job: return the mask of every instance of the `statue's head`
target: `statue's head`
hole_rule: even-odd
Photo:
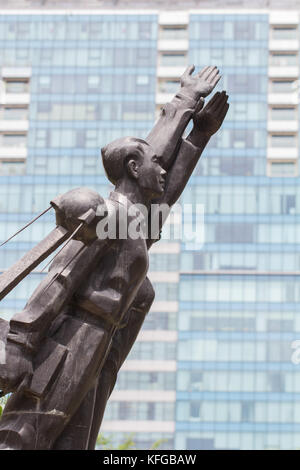
[[[101,149],[102,153],[103,164],[108,178],[114,185],[118,186],[125,179],[129,179],[136,182],[143,194],[149,198],[154,198],[160,196],[164,191],[166,171],[161,167],[161,157],[157,156],[151,146],[144,140],[131,137],[125,137],[116,140]]]

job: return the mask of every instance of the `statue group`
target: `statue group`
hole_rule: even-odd
[[[221,126],[229,108],[227,92],[217,92],[204,107],[204,98],[212,92],[221,77],[216,66],[208,66],[195,75],[193,66],[189,66],[181,78],[181,87],[171,102],[163,107],[161,114],[147,138],[143,140],[132,137],[120,138],[102,149],[103,164],[108,178],[116,188],[105,201],[97,192],[84,188],[73,189],[50,202],[56,214],[56,229],[0,277],[0,300],[10,291],[36,266],[63,243],[63,247],[55,256],[48,273],[34,292],[22,311],[14,315],[10,322],[0,320],[0,339],[5,346],[5,360],[0,366],[0,389],[3,395],[10,393],[0,423],[0,449],[94,449],[107,402],[115,384],[118,372],[132,347],[154,299],[154,290],[147,276],[148,264],[148,250],[160,237],[160,232],[167,215],[161,215],[160,209],[163,205],[171,208],[181,195],[209,139]],[[154,206],[158,216],[155,230],[148,231],[156,212],[137,211],[141,206],[147,209]],[[190,120],[194,122],[190,134],[184,139],[183,134]],[[140,235],[132,236],[131,227]],[[106,228],[114,226],[113,234]]]

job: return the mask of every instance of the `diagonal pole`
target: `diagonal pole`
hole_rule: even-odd
[[[7,240],[0,244],[0,247],[4,245],[13,238],[29,226],[33,223],[39,218],[47,212],[53,207],[51,206],[49,207],[37,216],[23,227],[14,234],[7,239]]]
[[[54,251],[66,241],[69,236],[69,232],[64,228],[60,226],[57,226],[42,240],[11,267],[0,275],[0,301],[15,287],[37,266],[43,261],[47,259]]]
[[[73,254],[73,256],[61,270],[58,274],[57,272],[56,274],[52,279],[49,284],[45,287],[44,291],[46,291],[55,281],[62,273],[75,259],[86,247],[84,244],[74,256]]]
[[[74,237],[80,229],[84,224],[84,222],[82,222],[75,230],[70,236],[62,247],[55,255],[45,266],[42,270],[41,272],[44,272],[45,270],[54,260],[62,251],[69,243]]]

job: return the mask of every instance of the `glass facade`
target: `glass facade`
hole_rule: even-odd
[[[112,433],[116,441],[133,430],[138,448],[148,448],[158,439],[163,439],[160,449],[299,449],[300,429],[300,366],[293,362],[293,343],[300,336],[300,322],[297,316],[297,305],[300,299],[300,258],[298,241],[300,233],[300,191],[297,184],[298,130],[290,127],[298,118],[297,103],[270,102],[270,95],[295,93],[297,76],[269,75],[272,67],[299,67],[298,51],[269,49],[269,41],[294,41],[300,38],[298,26],[270,28],[269,14],[241,14],[191,13],[186,23],[163,24],[159,13],[94,13],[0,14],[0,65],[2,72],[1,94],[15,99],[1,100],[0,121],[12,123],[0,131],[0,148],[7,149],[7,154],[0,156],[0,215],[1,239],[5,239],[47,207],[54,196],[77,186],[88,186],[106,197],[112,188],[105,178],[100,156],[100,148],[115,138],[128,135],[144,138],[153,125],[160,94],[167,96],[178,88],[178,68],[194,62],[197,69],[216,63],[223,77],[217,89],[226,89],[230,98],[230,109],[222,128],[210,141],[181,199],[186,204],[203,204],[205,209],[205,245],[163,241],[153,247],[150,263],[150,275],[156,291],[156,300],[139,337],[119,376],[115,391],[106,411],[103,429],[105,435]],[[49,213],[2,249],[0,270],[7,269],[54,227],[53,215]],[[0,316],[8,319],[25,305],[27,298],[43,277],[43,264],[0,303]],[[187,46],[176,50],[176,41],[186,41]],[[172,41],[172,46],[160,46],[159,41]],[[272,120],[276,127],[267,128]]]

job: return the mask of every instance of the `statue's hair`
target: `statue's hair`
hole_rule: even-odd
[[[143,156],[143,148],[142,144],[150,145],[146,141],[137,138],[131,137],[124,137],[115,140],[107,145],[101,149],[103,165],[108,178],[115,186],[124,176],[125,172],[125,167],[130,158],[138,158]]]

